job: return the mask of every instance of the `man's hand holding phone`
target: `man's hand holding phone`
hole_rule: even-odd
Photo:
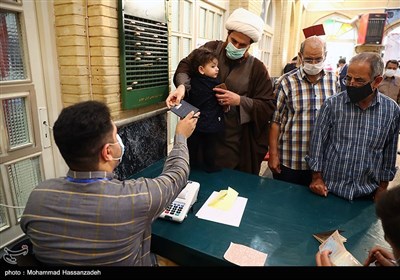
[[[216,97],[218,99],[218,103],[222,106],[223,106],[223,110],[224,112],[228,112],[230,109],[230,105],[235,105],[230,103],[229,93],[236,95],[235,93],[228,91],[228,90],[225,83],[222,83],[214,87],[214,91],[216,91],[217,92]],[[240,96],[239,98],[239,104],[240,102]]]
[[[215,88],[219,88],[227,90],[226,84],[224,83],[222,83],[216,86],[215,87]]]

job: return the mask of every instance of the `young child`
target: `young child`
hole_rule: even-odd
[[[220,82],[217,77],[219,72],[217,56],[210,50],[204,47],[200,47],[192,51],[188,57],[190,61],[191,73],[191,88],[185,100],[194,106],[200,109],[200,116],[193,134],[188,140],[188,144],[190,159],[190,163],[191,167],[200,167],[209,172],[215,172],[220,169],[215,165],[215,146],[218,135],[224,130],[224,110],[228,109],[220,105],[213,90]]]

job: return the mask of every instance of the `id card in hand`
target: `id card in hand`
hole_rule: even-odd
[[[193,112],[196,113],[200,110],[198,108],[183,100],[182,100],[180,104],[175,106],[171,108],[171,111],[177,115],[181,118],[185,118],[187,114],[191,112],[191,111],[195,111]]]

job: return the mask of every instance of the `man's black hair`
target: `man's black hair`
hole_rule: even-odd
[[[103,103],[96,101],[87,101],[72,105],[63,109],[60,114],[53,127],[54,138],[62,156],[71,170],[78,171],[93,171],[97,170],[99,159],[99,153],[104,144],[112,142],[112,135],[113,127],[109,108]]]

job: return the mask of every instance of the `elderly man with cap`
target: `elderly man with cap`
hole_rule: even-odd
[[[225,83],[227,89],[215,88],[216,96],[221,106],[229,105],[231,109],[225,114],[225,129],[218,139],[216,150],[216,167],[234,169],[259,175],[261,163],[268,149],[268,125],[275,108],[272,84],[269,74],[264,64],[248,52],[251,44],[259,41],[263,31],[264,22],[260,17],[242,8],[233,11],[224,25],[228,31],[228,35],[225,41],[208,41],[204,46],[216,52],[219,62],[219,71],[218,78]],[[166,101],[167,106],[170,107],[178,104],[190,90],[190,66],[188,61],[185,57],[179,64],[174,76],[174,83],[177,89],[171,92]]]

